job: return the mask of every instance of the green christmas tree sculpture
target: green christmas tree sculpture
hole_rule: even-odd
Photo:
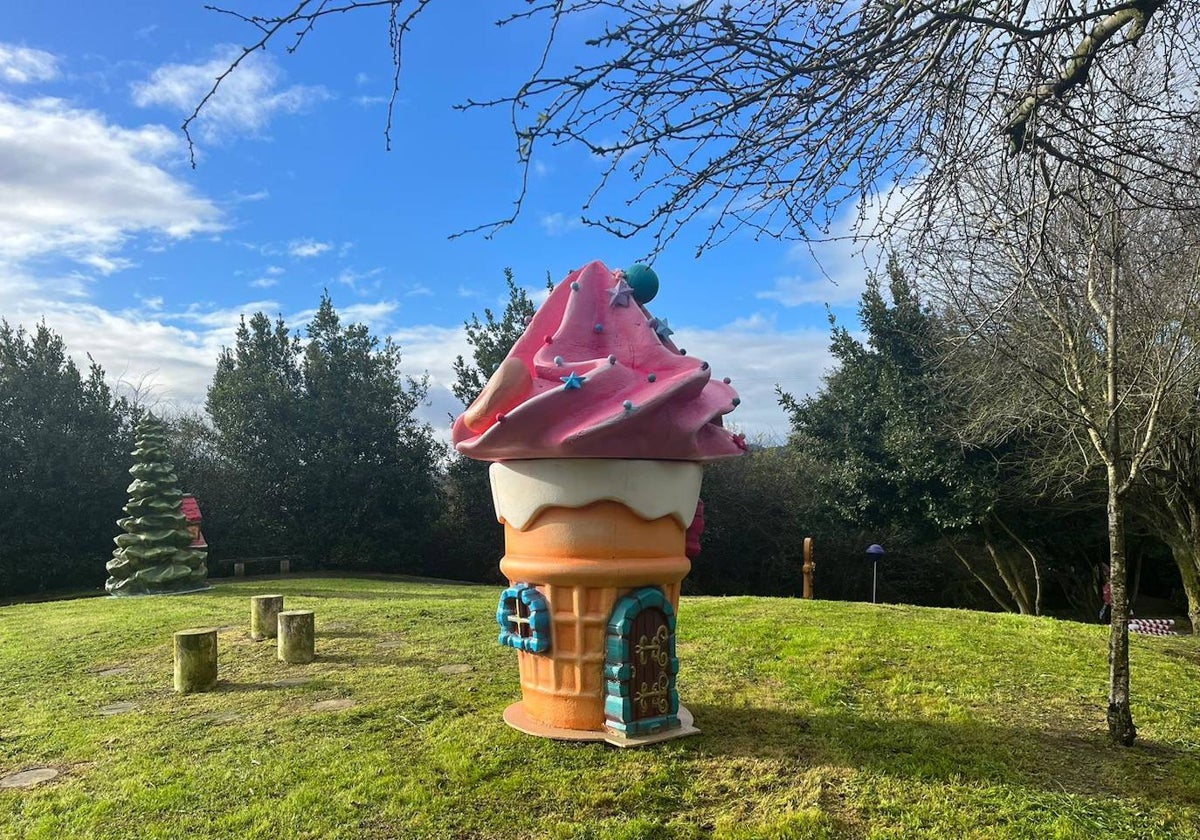
[[[114,539],[118,546],[106,567],[110,575],[106,583],[106,590],[113,595],[136,595],[192,591],[203,587],[207,575],[206,551],[189,548],[191,539],[186,518],[181,512],[182,494],[177,485],[178,479],[168,458],[164,426],[160,420],[148,414],[138,423],[134,463],[129,472],[135,479],[126,491],[131,495],[123,510],[129,515],[116,522],[125,532]]]

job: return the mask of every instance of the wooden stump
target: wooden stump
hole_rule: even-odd
[[[290,573],[290,559],[284,559],[280,561],[280,574],[286,574]]]
[[[174,690],[181,693],[203,692],[215,687],[217,680],[217,631],[213,629],[190,629],[174,633]]]
[[[245,577],[245,563],[241,562],[236,562],[234,565],[234,573],[235,577]]]
[[[315,625],[314,612],[310,610],[281,611],[278,615],[278,645],[277,654],[280,661],[296,664],[312,662],[315,656]]]
[[[284,596],[280,594],[251,596],[251,611],[250,634],[253,640],[258,641],[276,637],[278,625],[278,615],[283,608]]]

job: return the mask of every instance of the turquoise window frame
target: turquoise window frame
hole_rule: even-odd
[[[531,584],[520,583],[509,587],[501,593],[496,615],[500,630],[498,642],[502,645],[530,653],[539,654],[549,652],[551,645],[551,611],[546,597]],[[523,603],[528,607],[529,617],[520,621],[528,622],[531,634],[524,638],[513,628],[519,626],[513,616],[519,616],[518,603]]]

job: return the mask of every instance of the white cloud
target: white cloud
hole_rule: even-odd
[[[435,293],[430,287],[422,284],[416,284],[405,293],[406,296],[411,297],[416,296],[433,297]]]
[[[289,243],[287,247],[287,252],[292,256],[298,258],[309,258],[317,256],[330,250],[332,246],[330,243],[322,242],[311,239],[305,239],[301,240],[294,240]]]
[[[0,43],[0,81],[16,84],[26,84],[34,82],[53,80],[59,76],[58,58],[49,52],[7,43]]]
[[[371,107],[389,102],[389,97],[380,95],[360,95],[353,98],[354,103],[362,107]]]
[[[832,369],[834,362],[828,351],[829,333],[824,329],[779,330],[771,318],[755,315],[715,329],[678,328],[672,338],[676,345],[710,363],[714,377],[729,377],[741,400],[740,405],[724,418],[726,425],[746,434],[753,440],[761,438],[782,443],[790,429],[787,418],[779,404],[775,392],[776,384],[797,397],[816,392],[824,375]]]
[[[878,251],[849,240],[816,243],[810,246],[798,245],[791,249],[790,261],[805,265],[803,272],[776,277],[773,290],[757,292],[757,298],[775,300],[788,307],[808,304],[824,304],[835,305],[852,303],[858,300],[865,289],[867,274],[878,266]]]
[[[582,221],[578,218],[567,217],[561,212],[547,214],[543,213],[538,218],[538,222],[547,236],[560,236],[582,227]]]
[[[277,276],[285,273],[285,269],[279,266],[275,265],[271,265],[266,268],[265,271],[266,274],[272,276]]]
[[[329,98],[328,92],[321,86],[295,86],[280,88],[282,74],[272,56],[262,52],[255,52],[246,57],[236,69],[226,77],[196,122],[198,137],[210,143],[247,134],[258,135],[276,115],[297,112]],[[194,64],[166,64],[154,70],[149,80],[132,84],[133,101],[140,107],[166,106],[188,115],[208,92],[216,78],[228,68],[241,52],[238,47],[224,46],[217,49],[212,60]]]
[[[279,281],[276,277],[271,276],[267,277],[263,277],[253,280],[248,284],[252,287],[257,288],[268,288],[277,285]]]
[[[758,298],[775,300],[787,307],[811,304],[837,305],[857,302],[865,289],[867,276],[882,269],[889,223],[901,228],[909,190],[903,187],[894,186],[872,196],[866,201],[840,215],[835,221],[827,239],[809,244],[799,243],[790,248],[789,261],[801,268],[797,272],[775,278],[773,289],[756,293]]]
[[[99,113],[74,108],[57,99],[16,100],[0,96],[0,223],[0,262],[20,263],[36,257],[65,255],[105,274],[128,267],[130,261],[115,254],[130,236],[149,233],[175,239],[221,229],[220,214],[213,202],[196,194],[187,184],[156,163],[181,152],[180,138],[164,127],[153,124],[129,129],[111,124]]]

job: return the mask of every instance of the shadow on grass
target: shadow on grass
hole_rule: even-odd
[[[1017,784],[1051,792],[1168,802],[1178,804],[1200,804],[1200,782],[1193,777],[1200,757],[1194,752],[1142,739],[1129,749],[1111,745],[1105,731],[1067,732],[980,721],[892,720],[872,718],[851,712],[833,712],[805,715],[780,710],[688,703],[707,744],[714,752],[733,756],[772,757],[787,755],[808,763],[850,766],[869,772],[916,780]]]
[[[316,638],[341,639],[368,638],[376,636],[378,634],[361,631],[351,630],[333,630],[323,631],[319,629],[316,632]]]
[[[212,693],[224,694],[265,691],[279,691],[287,687],[273,682],[232,682],[221,680],[212,691]]]

